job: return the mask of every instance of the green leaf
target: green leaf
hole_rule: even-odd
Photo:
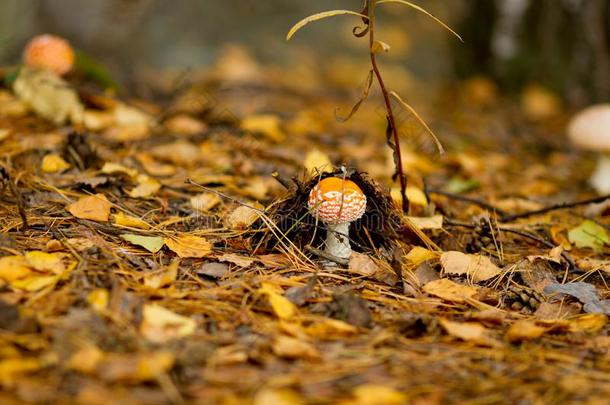
[[[579,248],[591,248],[596,251],[600,251],[604,245],[610,245],[610,238],[607,233],[605,228],[590,220],[585,220],[578,226],[572,229],[568,233],[568,237],[569,241]]]
[[[150,236],[145,236],[134,234],[121,234],[120,237],[125,240],[135,245],[141,246],[147,250],[152,253],[156,253],[163,247],[164,243],[164,238],[157,236],[152,237]]]
[[[299,30],[303,27],[311,22],[319,20],[325,18],[333,16],[349,14],[363,18],[368,19],[366,15],[349,10],[332,10],[318,13],[307,17],[301,20],[294,25],[289,31],[286,37],[286,40],[290,40],[293,35]]]
[[[119,90],[119,85],[112,77],[108,70],[98,62],[83,52],[76,51],[76,55],[75,64],[76,70],[85,76],[97,82],[106,89],[115,90],[115,91]]]
[[[452,177],[446,185],[445,188],[446,191],[451,193],[458,194],[470,191],[476,189],[480,186],[480,182],[475,179],[463,179],[459,177]]]
[[[459,34],[458,34],[440,19],[433,15],[422,7],[408,1],[402,0],[380,0],[376,2],[376,4],[393,3],[397,3],[405,5],[423,13],[432,19],[455,36],[462,42],[464,41]]]

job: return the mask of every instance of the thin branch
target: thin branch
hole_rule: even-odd
[[[540,209],[510,215],[504,214],[500,219],[501,222],[509,222],[513,221],[517,219],[525,218],[546,213],[557,210],[569,208],[573,208],[578,206],[591,204],[596,203],[600,203],[610,199],[610,194],[605,195],[588,199],[574,202],[566,202],[553,205]]]

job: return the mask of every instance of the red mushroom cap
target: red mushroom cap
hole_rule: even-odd
[[[353,181],[336,177],[327,177],[319,182],[310,192],[308,201],[308,205],[314,215],[322,221],[329,224],[333,224],[356,221],[365,213],[367,201],[366,197],[360,188]]]
[[[23,60],[25,64],[30,67],[47,69],[52,71],[59,75],[63,75],[71,70],[74,64],[75,56],[73,49],[65,39],[52,35],[47,34],[33,37],[27,44],[23,53]]]

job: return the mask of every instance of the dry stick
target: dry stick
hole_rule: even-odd
[[[8,184],[10,190],[16,200],[16,203],[18,210],[22,223],[22,231],[26,231],[29,227],[26,213],[26,206],[22,196],[17,187],[14,181],[6,168],[0,166],[0,176],[5,183]]]
[[[600,203],[609,199],[610,199],[610,194],[605,195],[575,202],[566,202],[557,204],[540,209],[536,210],[528,211],[522,213],[509,215],[504,214],[500,219],[501,222],[510,222],[522,218],[543,214],[551,211],[563,209],[576,207],[582,205],[586,205],[596,203]]]
[[[375,53],[373,49],[374,41],[374,14],[375,4],[368,5],[369,50],[370,58],[373,70],[377,79],[380,89],[382,93],[387,113],[387,120],[393,136],[394,145],[388,145],[394,150],[394,158],[396,166],[396,174],[399,176],[402,200],[402,206],[403,212],[407,213],[409,208],[409,203],[406,194],[407,181],[403,169],[398,130],[390,100],[389,95],[377,64]]]
[[[444,196],[450,199],[467,202],[474,204],[491,211],[495,211],[496,213],[504,217],[508,214],[504,211],[484,201],[471,197],[461,195],[440,190],[432,189],[425,189],[426,193],[430,193]]]

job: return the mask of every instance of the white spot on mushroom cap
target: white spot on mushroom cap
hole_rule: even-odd
[[[574,115],[568,124],[567,133],[573,145],[580,148],[590,150],[602,152],[610,152],[610,104],[599,104],[588,107]]]

